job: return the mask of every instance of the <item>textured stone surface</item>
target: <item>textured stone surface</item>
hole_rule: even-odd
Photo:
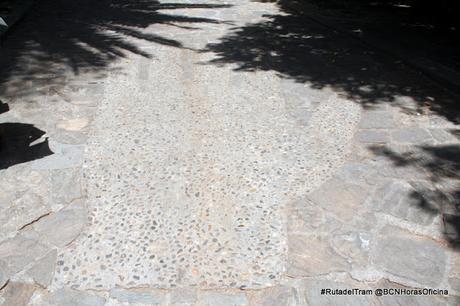
[[[279,286],[256,291],[252,294],[248,294],[249,298],[250,305],[279,306],[277,305],[294,306],[301,305],[297,293],[295,289],[291,287]]]
[[[307,197],[315,204],[337,215],[338,218],[348,220],[354,217],[357,211],[363,204],[368,194],[368,190],[359,185],[348,183],[334,178],[324,184]]]
[[[49,249],[47,247],[36,240],[31,238],[26,238],[22,236],[16,236],[16,237],[9,239],[5,241],[0,244],[0,261],[4,262],[12,273],[20,272],[25,266],[34,261],[34,260],[43,256],[47,253]]]
[[[84,292],[70,289],[60,289],[56,291],[49,293],[45,293],[34,298],[31,305],[36,306],[54,306],[58,305],[67,306],[101,306],[105,305],[105,300],[104,298],[91,293]]]
[[[332,272],[346,271],[349,267],[348,261],[334,251],[329,244],[328,239],[304,235],[290,235],[288,243],[289,245],[289,253],[287,274],[291,276],[311,276],[325,274]],[[323,254],[320,256],[317,254]]]
[[[34,263],[34,265],[25,273],[33,279],[35,283],[45,288],[50,285],[54,274],[57,254],[58,253],[54,250]]]
[[[2,260],[0,260],[0,288],[2,288],[8,281],[12,273],[6,262]]]
[[[201,293],[200,298],[197,305],[202,306],[211,306],[215,305],[228,306],[248,306],[249,304],[247,298],[244,293],[229,293],[217,292],[205,291]]]
[[[233,73],[223,73],[218,67],[193,65],[188,57],[206,61],[207,55],[198,56],[185,51],[158,48],[155,55],[167,57],[178,64],[171,70],[160,62],[150,72],[151,82],[130,89],[132,76],[138,72],[128,68],[126,75],[111,81],[94,126],[96,132],[89,140],[85,174],[87,181],[90,221],[87,229],[72,247],[61,253],[58,258],[65,263],[56,273],[57,284],[92,289],[153,284],[161,288],[196,285],[209,288],[230,287],[261,287],[276,284],[284,271],[286,233],[283,212],[286,204],[320,185],[341,164],[359,118],[359,106],[333,95],[318,106],[309,122],[309,128],[301,129],[298,122],[286,115],[285,103],[281,96],[279,79],[272,73],[243,73],[239,76],[243,82],[233,87],[230,82]],[[155,111],[149,111],[152,90],[164,92],[167,96],[160,98]],[[171,85],[179,90],[169,92]],[[83,271],[90,275],[83,277]]]
[[[9,282],[5,289],[3,289],[2,297],[4,300],[2,305],[7,306],[11,305],[12,306],[27,306],[32,295],[36,288],[32,284],[13,282]]]
[[[409,143],[422,143],[431,139],[431,136],[427,130],[418,128],[413,128],[409,129],[404,129],[398,130],[392,133],[392,137],[396,142]]]
[[[62,247],[74,240],[81,232],[87,220],[86,208],[83,201],[76,201],[66,208],[43,218],[38,221],[33,225],[33,229],[40,235],[41,239],[55,246]]]
[[[382,129],[386,128],[386,129],[395,127],[394,126],[394,119],[392,113],[389,111],[367,111],[363,113],[360,124],[360,127],[364,129]]]
[[[41,196],[31,192],[27,192],[9,203],[2,203],[0,207],[0,238],[7,234],[13,233],[30,223],[38,219],[42,216],[50,213],[51,209],[44,201]]]
[[[297,78],[283,72],[283,54],[255,47],[257,58],[249,61],[231,54],[231,64],[214,61],[225,54],[206,51],[211,44],[220,44],[242,29],[252,29],[264,20],[262,35],[288,30],[293,24],[274,29],[271,19],[292,21],[292,16],[279,16],[278,2],[240,0],[230,1],[228,7],[206,8],[213,0],[159,4],[152,0],[153,7],[164,5],[170,8],[144,17],[169,16],[158,23],[136,27],[136,38],[111,32],[109,42],[117,42],[116,58],[103,70],[52,62],[58,69],[50,75],[27,71],[25,81],[14,73],[0,90],[0,100],[10,103],[10,111],[1,114],[0,123],[21,122],[42,130],[53,154],[0,169],[0,288],[0,304],[5,305],[5,291],[19,288],[16,305],[26,301],[34,289],[30,305],[395,305],[459,304],[459,264],[448,240],[458,236],[454,205],[438,210],[440,194],[448,192],[453,199],[458,188],[455,154],[447,164],[441,146],[459,146],[458,126],[437,114],[435,108],[420,112],[419,102],[410,91],[384,99],[373,99],[376,87],[350,82],[371,99],[365,107],[349,95],[337,95],[337,87]],[[321,296],[321,288],[352,288],[369,286],[448,287],[450,298],[426,297]],[[340,35],[302,18],[300,25],[309,32],[304,38],[289,34],[279,39],[318,44]],[[17,51],[18,44],[35,40],[18,26],[12,45],[6,42],[2,49],[17,54],[17,67],[36,67],[32,53]],[[361,51],[359,61],[378,70],[383,66],[376,51],[350,45],[352,51]],[[425,88],[428,83],[408,70],[386,71],[389,75]],[[172,19],[212,17],[217,20],[177,26]],[[66,22],[59,16],[56,27],[60,31],[51,35],[66,38]],[[158,44],[157,35],[180,41],[181,47]],[[310,50],[319,56],[331,46]],[[124,6],[121,18],[133,18]],[[272,39],[266,47],[277,47],[278,39]],[[314,31],[334,34],[318,37]],[[452,223],[441,232],[442,222]],[[62,2],[45,0],[38,5]],[[266,44],[256,38],[248,43]],[[395,283],[378,282],[386,277]],[[338,68],[336,76],[345,75]],[[359,282],[346,279],[350,275]]]
[[[439,208],[435,206],[436,202],[424,200],[423,196],[407,182],[403,181],[392,181],[383,185],[377,190],[372,199],[371,204],[374,209],[414,223],[425,225],[431,224],[436,216],[439,212]]]
[[[375,242],[372,260],[375,265],[381,268],[386,272],[399,278],[406,279],[418,284],[434,287],[438,287],[445,273],[447,256],[441,245],[425,238],[418,237],[405,232],[395,227],[386,226],[380,234],[380,239]]]
[[[150,291],[144,290],[146,291],[138,290],[131,290],[133,291],[122,289],[112,289],[110,292],[110,298],[115,300],[119,303],[125,303],[137,305],[166,305],[166,292],[159,290],[154,291],[150,290]]]
[[[191,305],[195,303],[197,299],[197,293],[195,288],[179,288],[171,291],[171,303],[180,305],[183,304],[189,304]]]
[[[365,143],[386,143],[390,140],[388,132],[379,130],[362,130],[357,133],[357,137],[358,141]]]

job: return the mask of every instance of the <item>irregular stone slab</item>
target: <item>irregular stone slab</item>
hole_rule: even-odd
[[[451,258],[449,268],[450,266],[450,269],[448,273],[448,282],[451,288],[452,289],[457,292],[460,292],[460,254],[459,254],[455,251],[451,253],[450,258]]]
[[[325,183],[318,189],[308,195],[308,197],[314,204],[319,206],[336,215],[339,219],[346,220],[350,220],[355,216],[357,211],[361,208],[368,195],[368,189],[364,186],[352,184],[333,178]]]
[[[281,305],[286,306],[294,306],[301,305],[295,289],[291,287],[283,286],[278,286],[269,288],[252,292],[248,292],[250,306],[251,305],[277,306]]]
[[[378,239],[375,241],[372,252],[372,261],[375,266],[383,271],[402,279],[425,286],[438,287],[443,278],[446,268],[447,257],[444,248],[440,245],[429,239],[425,239],[419,236],[414,235],[392,226],[386,226],[380,233]]]
[[[110,298],[115,300],[119,303],[127,303],[130,305],[134,304],[135,305],[166,305],[167,291],[161,290],[137,290],[115,289],[111,289],[110,292]]]
[[[0,238],[8,234],[13,233],[43,216],[51,212],[51,208],[47,205],[45,203],[42,197],[32,192],[28,192],[9,203],[5,203],[0,206]]]
[[[350,266],[346,259],[335,252],[331,247],[326,239],[313,236],[290,234],[288,241],[288,263],[287,274],[292,277],[299,276],[311,276],[325,274],[333,272],[348,271]],[[321,257],[317,255],[321,253]]]
[[[0,260],[0,288],[2,288],[8,281],[12,273],[9,268],[7,264],[7,263],[2,260]]]
[[[66,169],[51,170],[51,183],[53,202],[59,205],[63,205],[67,204],[76,199],[82,197],[81,183],[80,182],[81,170],[78,168],[70,168]]]
[[[7,306],[11,305],[12,306],[26,306],[29,302],[32,295],[36,288],[31,284],[15,282],[9,282],[7,286],[2,290],[4,291],[2,295],[4,301],[2,305]]]
[[[409,128],[405,129],[399,129],[393,132],[392,135],[393,140],[397,142],[406,143],[421,144],[432,139],[430,134],[426,129],[416,128]]]
[[[362,115],[361,120],[359,126],[363,129],[389,129],[394,128],[394,121],[393,114],[389,111],[364,111]]]
[[[12,273],[16,273],[23,269],[27,265],[32,262],[36,259],[44,256],[49,250],[46,246],[38,242],[36,239],[26,238],[20,235],[18,235],[13,238],[9,239],[5,241],[0,244],[0,260],[7,264],[9,268]]]
[[[54,275],[57,255],[57,251],[53,250],[43,258],[37,261],[25,274],[30,277],[39,285],[44,288],[48,287],[51,283],[52,279]]]
[[[321,226],[326,222],[326,218],[323,209],[317,205],[316,205],[307,199],[303,199],[288,204],[286,209],[287,223],[287,227],[288,233],[302,233],[306,234],[310,233],[314,231],[318,231]]]
[[[179,288],[171,291],[171,303],[180,305],[182,304],[186,304],[191,305],[195,303],[197,299],[197,293],[196,289],[192,288]]]
[[[33,301],[32,305],[37,306],[54,306],[58,305],[63,306],[101,306],[105,305],[105,299],[100,296],[86,292],[80,291],[64,288],[56,290],[57,291],[42,295],[38,297]]]
[[[341,230],[334,233],[330,243],[334,250],[339,254],[344,257],[349,259],[352,263],[354,268],[358,267],[362,269],[368,268],[369,260],[370,245],[374,238],[372,234],[368,231],[364,230],[360,231],[358,227],[356,230]]]
[[[388,132],[379,130],[362,130],[358,132],[356,136],[359,142],[366,143],[386,143],[390,141],[389,134]]]
[[[430,129],[429,131],[432,137],[439,143],[456,143],[459,141],[458,140],[453,133],[445,129]]]
[[[439,207],[435,206],[438,201],[432,201],[428,198],[424,197],[421,192],[426,189],[422,188],[418,190],[413,188],[412,185],[404,181],[398,181],[391,181],[385,184],[376,191],[370,204],[377,211],[383,212],[408,221],[423,225],[428,225],[432,223],[434,218],[439,214]]]
[[[50,140],[50,147],[54,154],[48,156],[38,160],[32,161],[32,169],[57,169],[72,168],[77,167],[81,165],[83,161],[84,151],[85,145],[73,145],[61,144]]]
[[[72,203],[69,207],[45,217],[33,224],[33,229],[40,235],[40,239],[58,247],[63,247],[75,239],[82,231],[87,220],[87,213],[83,200],[79,200]]]
[[[201,293],[196,306],[213,306],[217,305],[224,306],[245,306],[249,305],[246,295],[243,293],[224,293],[213,291],[205,291]]]
[[[86,118],[77,118],[75,119],[71,119],[63,121],[58,122],[57,127],[57,128],[66,130],[71,131],[79,131],[86,127],[90,121]]]

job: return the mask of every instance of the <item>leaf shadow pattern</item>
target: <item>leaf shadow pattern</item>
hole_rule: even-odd
[[[413,184],[414,189],[409,196],[415,201],[418,208],[429,214],[441,214],[443,223],[443,234],[447,242],[456,249],[460,249],[460,145],[456,144],[449,144],[436,146],[427,145],[417,146],[411,150],[403,153],[397,152],[386,146],[372,146],[369,148],[374,154],[386,157],[391,161],[395,167],[411,167],[425,173],[428,180],[428,184]],[[458,134],[458,130],[454,130],[450,132],[454,135]]]
[[[231,32],[215,43],[209,44],[201,51],[215,53],[215,58],[206,63],[220,66],[227,65],[235,66],[234,71],[274,71],[281,77],[291,79],[317,89],[330,88],[348,98],[359,103],[366,108],[374,108],[381,104],[388,104],[403,108],[407,99],[412,99],[417,106],[415,112],[422,110],[438,115],[452,122],[460,123],[460,113],[456,97],[450,92],[446,91],[393,57],[366,46],[361,41],[334,29],[310,17],[309,12],[301,5],[302,1],[274,0],[280,10],[280,14],[264,15],[265,20],[240,27],[234,27]]]
[[[58,0],[42,0],[36,2],[22,22],[10,30],[3,41],[0,50],[0,94],[4,96],[18,98],[32,94],[43,85],[65,85],[66,75],[69,66],[74,74],[92,72],[104,77],[110,63],[125,56],[127,51],[146,57],[151,56],[133,43],[133,39],[179,48],[184,48],[180,41],[147,31],[151,25],[158,24],[176,26],[204,23],[219,23],[220,21],[209,18],[194,17],[170,12],[176,9],[213,9],[230,7],[226,4],[161,3],[156,0],[101,0],[97,1],[85,0],[76,1]]]

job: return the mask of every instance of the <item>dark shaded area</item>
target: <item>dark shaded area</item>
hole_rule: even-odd
[[[444,90],[437,84],[424,77],[418,72],[411,69],[400,60],[368,46],[359,39],[326,25],[314,18],[314,12],[308,4],[315,1],[296,1],[280,0],[276,2],[283,14],[266,16],[266,21],[259,22],[236,28],[218,43],[209,44],[203,52],[213,52],[218,56],[210,63],[220,65],[237,64],[236,70],[245,71],[274,71],[283,77],[309,83],[311,87],[318,89],[329,87],[366,107],[372,107],[378,104],[387,103],[404,108],[404,103],[400,100],[401,96],[413,98],[421,109],[438,114],[453,122],[460,123],[460,115],[457,98],[449,92]],[[346,23],[346,18],[341,20]]]
[[[398,153],[386,147],[375,146],[370,148],[375,154],[384,156],[390,159],[396,167],[413,167],[428,174],[430,186],[413,185],[415,191],[410,195],[416,202],[419,208],[429,213],[438,213],[442,215],[443,223],[443,233],[446,239],[453,247],[460,248],[460,145],[445,145],[443,146],[420,146],[411,151],[404,153]],[[452,134],[459,133],[456,129]]]
[[[44,141],[34,144],[32,143],[40,138],[46,133],[30,124],[14,123],[0,123],[0,169],[4,169],[17,164],[39,159],[49,155],[53,154],[49,146],[47,137]]]
[[[217,23],[218,21],[207,18],[199,18],[175,14],[170,10],[179,9],[207,8],[212,9],[228,7],[224,4],[161,3],[155,0],[101,0],[97,1],[85,0],[76,1],[58,0],[38,0],[22,21],[9,31],[3,41],[0,51],[0,83],[3,83],[0,94],[14,98],[32,94],[47,84],[64,85],[68,66],[75,74],[93,72],[103,76],[107,71],[108,65],[115,60],[122,58],[129,52],[148,57],[150,56],[133,42],[137,40],[155,43],[180,48],[184,47],[179,41],[158,35],[147,29],[151,25],[158,24],[177,26],[204,23]],[[168,9],[168,12],[159,12],[163,9]]]
[[[2,103],[4,102],[0,101],[0,114],[5,113],[3,112],[8,112],[9,110],[9,105],[6,103]]]

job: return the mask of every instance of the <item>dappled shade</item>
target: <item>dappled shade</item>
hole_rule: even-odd
[[[443,222],[443,233],[446,239],[453,247],[460,248],[460,145],[451,144],[451,145],[434,146],[426,145],[418,146],[407,152],[402,153],[396,152],[390,148],[379,146],[373,146],[370,148],[375,154],[384,156],[393,162],[394,167],[411,167],[427,174],[431,186],[424,186],[414,185],[415,189],[410,196],[415,200],[418,207],[428,213],[441,214]],[[457,129],[450,132],[455,135],[459,133]]]
[[[179,41],[144,30],[155,23],[173,26],[203,23],[217,23],[218,21],[208,18],[192,17],[173,13],[173,9],[215,9],[229,6],[225,4],[211,4],[161,3],[155,0],[122,0],[116,1],[106,0],[92,1],[38,0],[23,21],[9,32],[0,51],[0,82],[3,82],[0,94],[7,94],[16,98],[32,93],[43,85],[56,85],[65,83],[65,72],[69,66],[75,74],[91,71],[103,75],[111,62],[124,56],[129,52],[148,57],[150,56],[133,42],[134,39],[180,48],[183,47]],[[159,12],[166,8],[168,12]]]
[[[328,87],[367,107],[372,107],[378,104],[389,103],[396,106],[402,106],[399,97],[410,97],[422,108],[428,109],[454,122],[460,122],[460,118],[456,101],[451,95],[413,70],[394,57],[385,54],[368,47],[360,40],[321,23],[310,17],[309,12],[302,10],[302,6],[293,6],[294,3],[301,2],[280,0],[277,3],[281,10],[279,15],[265,15],[267,20],[235,28],[218,42],[209,44],[202,52],[213,52],[217,56],[209,63],[217,65],[236,64],[236,71],[274,71],[283,77],[306,83],[317,89]]]

